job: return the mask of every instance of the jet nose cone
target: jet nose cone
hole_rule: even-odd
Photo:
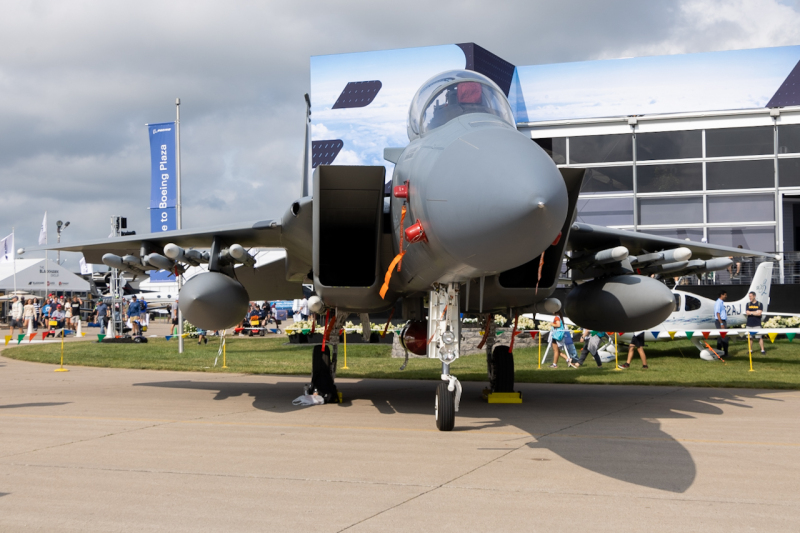
[[[425,198],[430,231],[450,255],[469,266],[487,273],[508,270],[534,259],[556,239],[565,222],[568,205],[567,190],[560,173],[548,156],[524,135],[505,127],[485,127],[468,131],[446,147],[434,168]]]

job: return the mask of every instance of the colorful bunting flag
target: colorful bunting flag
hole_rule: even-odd
[[[30,334],[30,338],[29,342],[32,342],[36,334],[37,333],[32,333]]]
[[[165,336],[165,338],[168,342],[169,341],[173,338],[173,335],[169,335]]]
[[[706,331],[704,331],[705,332],[702,332],[703,337],[707,340],[709,338],[710,332]]]
[[[660,332],[655,330],[650,332],[655,340],[656,339],[657,339],[659,335]]]
[[[676,332],[677,331],[668,331],[668,333],[671,339],[674,340]]]
[[[609,331],[605,332],[609,337],[612,337],[614,334],[614,332],[607,332]]]
[[[43,331],[42,334],[42,340],[46,340],[45,339],[48,333],[47,331]]]
[[[795,337],[796,333],[792,332],[786,334],[787,338],[791,343]]]
[[[535,339],[538,332],[539,331],[531,331],[530,334],[532,339]]]
[[[768,336],[772,344],[775,340],[778,334],[776,333],[769,333]]]
[[[685,334],[687,339],[691,340],[692,337],[694,333],[693,331],[686,331]]]
[[[24,339],[25,335],[26,334],[19,334],[17,338],[18,342],[18,345]]]
[[[6,335],[8,336],[5,336],[5,345],[9,345],[8,344],[12,338],[10,335]]]
[[[727,332],[725,331],[720,331],[720,338],[724,339],[727,334]]]
[[[107,335],[102,334],[98,334],[98,342],[102,342],[106,336]]]
[[[619,332],[618,334],[619,336],[623,336],[624,334],[624,332]]]

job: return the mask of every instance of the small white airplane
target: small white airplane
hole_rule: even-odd
[[[700,357],[705,360],[714,360],[718,357],[708,350],[708,338],[719,336],[720,331],[716,329],[714,311],[715,301],[698,295],[678,290],[672,290],[675,300],[675,309],[668,319],[658,326],[644,332],[646,342],[666,342],[679,338],[690,338],[691,342],[700,350]],[[745,308],[749,302],[749,292],[755,292],[757,301],[763,305],[762,315],[768,315],[769,296],[772,277],[773,262],[762,262],[758,267],[746,295],[738,301],[725,302],[728,329],[741,328],[746,322]],[[601,359],[613,360],[613,342],[602,347]],[[617,338],[618,343],[630,344],[633,335],[641,332],[626,332]]]

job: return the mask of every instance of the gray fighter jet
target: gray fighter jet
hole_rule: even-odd
[[[217,331],[241,322],[251,300],[300,298],[302,282],[313,283],[316,296],[310,299],[312,311],[328,316],[325,347],[312,347],[312,383],[328,400],[335,401],[337,333],[350,314],[387,311],[401,299],[403,319],[408,321],[400,339],[407,350],[441,360],[442,373],[435,397],[436,425],[441,430],[452,430],[462,390],[450,367],[460,355],[462,315],[477,315],[484,321],[490,385],[494,391],[513,391],[513,357],[507,346],[493,346],[493,312],[512,317],[524,312],[561,312],[562,303],[551,296],[566,273],[575,284],[563,308],[577,324],[601,331],[636,331],[656,326],[669,317],[675,301],[669,289],[650,274],[675,276],[727,268],[730,256],[766,254],[575,223],[576,205],[584,170],[559,169],[541,148],[517,130],[508,101],[496,84],[479,73],[457,69],[432,77],[417,92],[409,108],[407,147],[385,149],[385,159],[396,163],[390,193],[386,194],[384,166],[319,166],[313,174],[313,194],[296,200],[280,218],[206,229],[178,231],[118,238],[50,248],[84,253],[86,260],[138,273],[153,269],[180,271],[188,265],[208,264],[208,272],[189,279],[179,298],[185,318],[196,326]],[[287,257],[255,268],[248,247],[278,247],[286,249]]]

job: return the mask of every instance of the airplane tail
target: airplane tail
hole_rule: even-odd
[[[746,304],[749,300],[749,293],[754,292],[758,301],[762,303],[763,307],[763,313],[767,312],[770,299],[770,290],[772,278],[773,262],[764,262],[759,264],[756,270],[751,284],[748,290],[748,294],[745,295],[741,302]]]

